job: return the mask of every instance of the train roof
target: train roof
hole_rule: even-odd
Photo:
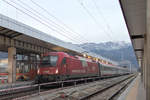
[[[105,67],[115,68],[120,69],[128,69],[126,68],[122,68],[124,67],[117,66],[106,64],[99,63]]]

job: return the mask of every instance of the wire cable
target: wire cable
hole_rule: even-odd
[[[28,8],[30,8],[30,10],[34,11],[36,13],[39,14],[37,16],[39,15],[39,16],[41,16],[41,19],[44,18],[45,21],[47,21],[47,23],[51,24],[53,27],[58,28],[59,30],[65,32],[65,33],[72,33],[68,31],[65,28],[59,25],[60,25],[49,19],[47,17],[41,14],[42,14],[35,10],[35,9],[32,8],[33,8],[27,5],[26,3],[22,2],[21,0],[16,0],[19,1],[22,4]],[[75,36],[78,41],[80,41],[80,42],[84,42],[83,40],[80,40],[80,37],[77,37]],[[68,34],[69,36],[72,35],[73,36],[73,34]],[[54,25],[51,24],[52,22]],[[51,22],[51,23],[48,22]],[[33,13],[32,13],[33,14]],[[45,20],[46,19],[46,20]]]
[[[110,26],[107,21],[105,17],[103,15],[100,9],[97,5],[95,1],[96,0],[91,0],[96,8],[99,14],[103,19],[106,25],[108,30],[112,33],[114,33],[110,27]]]
[[[34,17],[22,10],[13,5],[7,1],[5,0],[1,0],[3,1],[9,5],[15,8],[19,11],[25,14],[38,22],[44,25],[53,31],[54,31],[60,34],[66,38],[72,41],[76,42],[76,41],[72,39],[65,35],[64,35],[58,31],[52,28],[48,25],[44,23],[40,20]]]
[[[80,34],[76,32],[64,23],[59,19],[56,17],[51,13],[41,6],[32,0],[30,0],[32,3],[41,9],[45,12],[50,16],[52,17],[57,21],[67,28],[74,33],[75,33],[80,36],[86,40],[87,43],[88,41],[85,37]]]
[[[78,0],[77,0],[78,2],[86,12],[92,19],[99,29],[99,25],[101,28],[102,26],[92,14],[84,5],[83,3]],[[107,34],[107,36],[111,41],[112,39],[111,35],[107,32],[106,33],[105,29],[102,30]],[[100,32],[100,31],[99,30],[99,32]]]

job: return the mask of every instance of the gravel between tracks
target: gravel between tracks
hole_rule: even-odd
[[[34,97],[27,98],[25,99],[32,100],[79,100],[97,91],[102,90],[111,85],[124,80],[128,78],[129,77],[134,76],[132,75],[125,75],[127,76],[122,76],[114,78],[103,80],[97,81],[90,83],[84,84],[77,86],[68,87],[63,89],[58,89],[54,90],[56,91],[52,90],[45,92],[40,93],[40,95],[32,96]],[[100,100],[106,100],[104,99],[97,99]],[[112,91],[114,91],[113,89]],[[93,98],[92,100],[94,100]],[[97,100],[96,98],[95,100]]]
[[[114,94],[115,94],[119,91],[123,89],[123,87],[124,87],[131,82],[134,78],[133,76],[132,78],[130,78],[122,82],[121,83],[114,86],[101,93],[99,93],[95,95],[88,99],[91,100],[113,100],[113,99],[115,100],[116,98],[115,99],[113,98],[115,97]],[[118,93],[118,95],[119,95],[119,94]]]

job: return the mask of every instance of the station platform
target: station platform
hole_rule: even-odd
[[[119,100],[146,100],[146,92],[144,88],[144,86],[141,80],[141,75],[139,74],[128,87],[120,96],[118,99]]]

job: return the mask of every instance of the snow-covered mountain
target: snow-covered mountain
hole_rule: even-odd
[[[89,52],[93,52],[109,59],[119,62],[127,61],[131,62],[133,66],[138,66],[137,63],[134,53],[131,43],[127,43],[127,42],[122,41],[120,42],[112,42],[96,43],[86,43],[78,45],[79,46],[83,48],[87,51]]]
[[[96,43],[98,44],[94,43],[88,43],[80,44],[79,46],[85,49],[86,49],[90,50],[94,48],[95,49],[99,50],[100,49],[109,51],[114,50],[115,50],[127,47],[127,46],[131,46],[131,44],[123,41],[119,42],[110,42]],[[91,49],[91,47],[92,47],[92,48]]]

